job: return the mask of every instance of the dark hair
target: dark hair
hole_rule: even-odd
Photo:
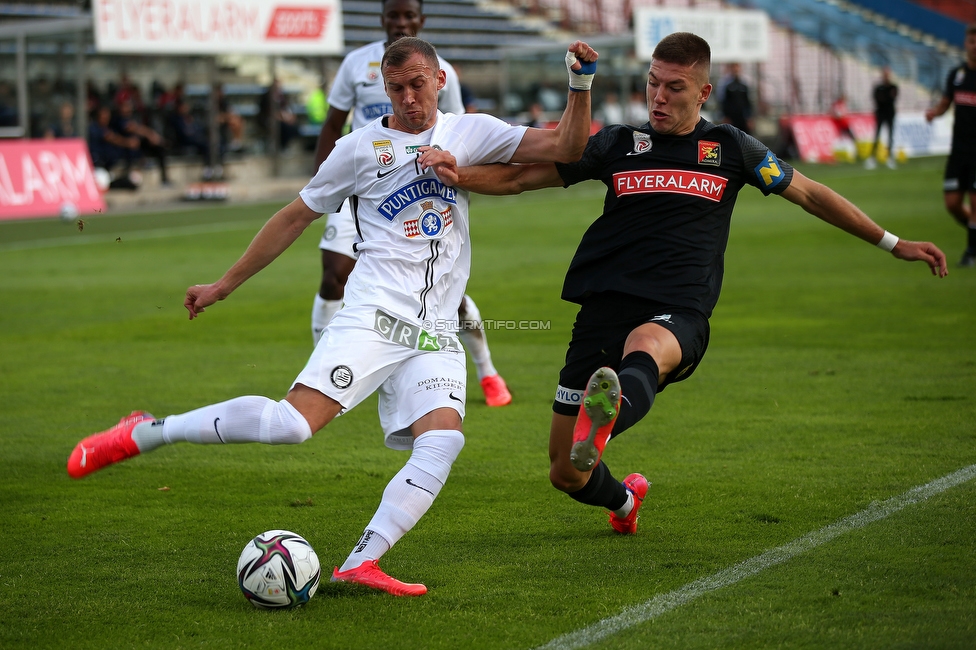
[[[975,33],[976,33],[976,23],[971,23],[967,25],[965,33],[968,35]]]
[[[404,37],[398,39],[388,46],[381,60],[381,69],[385,70],[389,66],[401,66],[415,53],[421,54],[435,72],[440,69],[436,51],[433,45],[422,39],[415,37]]]
[[[706,83],[710,66],[710,46],[703,38],[688,32],[675,32],[663,38],[656,46],[652,55],[653,59],[668,63],[698,68],[704,71],[704,78]]]
[[[385,12],[385,5],[392,0],[381,0],[381,12]],[[421,14],[423,11],[423,0],[416,0],[421,10]]]

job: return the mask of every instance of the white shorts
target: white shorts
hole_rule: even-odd
[[[325,230],[319,244],[320,249],[338,253],[357,260],[359,255],[353,249],[353,244],[359,241],[354,219],[350,205],[351,201],[347,199],[342,205],[337,213],[328,214]]]
[[[345,307],[339,311],[325,329],[308,362],[292,385],[301,384],[324,394],[342,404],[342,414],[356,406],[374,392],[379,394],[379,416],[387,447],[410,450],[414,440],[408,428],[420,418],[438,408],[453,408],[463,420],[465,413],[466,370],[464,350],[453,334],[428,335],[417,325],[372,307]]]

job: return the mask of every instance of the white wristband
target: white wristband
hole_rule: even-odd
[[[899,241],[899,238],[895,235],[887,231],[885,231],[883,236],[880,241],[876,245],[877,247],[888,252],[892,251]]]

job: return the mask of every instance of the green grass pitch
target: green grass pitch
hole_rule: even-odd
[[[251,536],[271,528],[293,529],[313,543],[326,574],[348,554],[406,455],[384,448],[372,399],[298,447],[172,445],[74,482],[65,475],[65,459],[78,440],[137,408],[164,416],[247,393],[281,398],[310,353],[309,311],[318,280],[317,224],[273,265],[192,323],[181,304],[187,285],[215,280],[235,260],[276,205],[238,205],[87,218],[84,231],[58,220],[0,223],[0,648],[536,648],[598,623],[976,462],[976,270],[954,268],[940,281],[921,264],[906,264],[805,214],[784,200],[744,188],[733,221],[724,292],[714,315],[709,353],[694,376],[660,394],[649,417],[609,446],[605,459],[618,478],[639,470],[653,483],[636,537],[614,536],[603,513],[570,500],[548,485],[547,437],[550,405],[575,309],[558,298],[564,271],[586,226],[601,211],[603,187],[593,183],[569,189],[472,200],[473,271],[469,289],[486,319],[545,322],[536,329],[488,331],[494,360],[512,388],[514,404],[498,410],[483,406],[471,367],[466,442],[449,482],[427,516],[381,562],[396,577],[428,584],[428,596],[408,600],[325,581],[307,607],[285,612],[257,611],[242,598],[233,575],[238,555]],[[596,648],[971,648],[976,637],[976,481],[969,481],[591,644]],[[901,238],[934,240],[955,263],[966,239],[941,206],[941,158],[870,173],[853,166],[803,168],[807,174],[841,191]]]

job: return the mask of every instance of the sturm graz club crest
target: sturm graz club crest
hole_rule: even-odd
[[[419,227],[424,237],[430,238],[435,237],[440,234],[444,226],[444,221],[440,213],[434,209],[433,201],[425,201],[421,203],[422,212],[419,221]]]
[[[333,369],[330,375],[330,380],[336,388],[344,389],[350,386],[353,380],[353,374],[350,368],[344,365],[339,365]]]
[[[447,228],[453,223],[452,210],[450,206],[441,213],[434,206],[433,201],[422,201],[421,206],[421,216],[417,219],[404,222],[404,233],[409,237],[421,236],[425,238],[437,238],[443,235]]]

